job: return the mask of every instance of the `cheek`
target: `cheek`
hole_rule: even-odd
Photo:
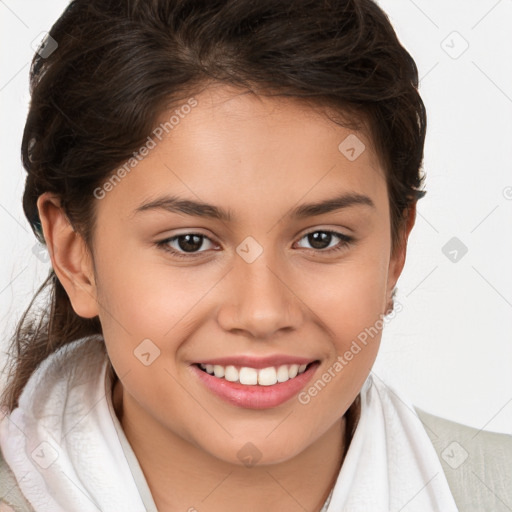
[[[329,265],[316,267],[314,272],[304,272],[307,278],[302,277],[303,288],[302,296],[307,297],[307,304],[334,334],[337,341],[343,345],[348,339],[358,335],[361,330],[374,324],[384,310],[386,292],[388,259],[384,249],[373,247],[360,248],[338,265],[334,266]]]
[[[307,304],[314,313],[320,325],[332,338],[332,350],[323,369],[324,374],[330,368],[330,372],[325,378],[336,383],[331,389],[338,388],[340,398],[355,395],[369,372],[378,352],[382,331],[386,292],[388,258],[384,249],[369,246],[356,252],[351,257],[335,268],[326,266],[324,270],[317,269],[313,277],[304,282],[303,296],[307,297]],[[340,363],[334,368],[336,361]]]
[[[193,311],[219,277],[212,266],[177,266],[166,263],[164,258],[151,253],[148,257],[139,252],[139,257],[134,250],[130,256],[117,258],[114,264],[103,265],[99,270],[99,279],[101,283],[101,301],[105,311],[103,315],[107,324],[113,324],[113,329],[125,329],[135,338],[145,337],[159,339],[174,328],[178,329],[181,325],[180,321],[186,322],[186,314]]]
[[[310,417],[330,417],[330,421],[335,421],[343,411],[347,409],[359,392],[372,367],[378,352],[382,331],[382,308],[386,274],[379,265],[347,265],[346,272],[339,272],[324,281],[324,293],[309,294],[309,302],[324,330],[328,332],[332,340],[331,350],[315,378],[298,396],[299,404],[305,407]]]

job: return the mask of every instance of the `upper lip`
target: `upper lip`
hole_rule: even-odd
[[[316,359],[300,357],[288,355],[275,355],[263,357],[260,357],[248,355],[242,355],[238,356],[232,356],[198,361],[196,364],[207,364],[225,366],[229,366],[248,367],[257,369],[261,369],[269,367],[295,364],[299,365],[308,364],[316,361]]]

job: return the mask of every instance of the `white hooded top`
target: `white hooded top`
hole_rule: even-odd
[[[108,371],[109,365],[102,336],[94,335],[69,343],[45,359],[30,378],[20,397],[19,406],[0,421],[0,445],[4,458],[14,474],[21,490],[36,512],[157,512],[156,507],[141,468],[115,413],[112,402],[112,382]],[[361,404],[359,421],[336,482],[322,512],[458,512],[436,451],[412,405],[370,372],[360,392]]]

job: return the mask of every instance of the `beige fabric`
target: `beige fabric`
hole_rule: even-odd
[[[458,507],[461,512],[512,512],[512,435],[495,433],[476,429],[435,416],[415,408],[438,454],[453,495]]]
[[[435,416],[416,408],[418,414],[438,454],[452,492],[460,512],[512,512],[512,435],[482,431]],[[15,478],[3,459],[0,450],[0,512],[35,512],[21,494]]]
[[[9,467],[7,465],[3,458],[1,450],[0,451],[0,512],[34,512],[34,510],[22,495],[15,478]]]

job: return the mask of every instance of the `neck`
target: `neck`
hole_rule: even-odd
[[[117,379],[113,387],[113,405],[126,436],[140,464],[158,510],[164,512],[183,510],[212,512],[241,509],[247,512],[255,512],[263,510],[267,512],[290,512],[302,509],[320,512],[336,480],[359,417],[359,402],[358,397],[344,416],[337,421],[318,439],[305,450],[291,459],[271,465],[247,467],[228,463],[212,456],[156,422],[151,421],[140,409],[140,405],[124,390]]]

